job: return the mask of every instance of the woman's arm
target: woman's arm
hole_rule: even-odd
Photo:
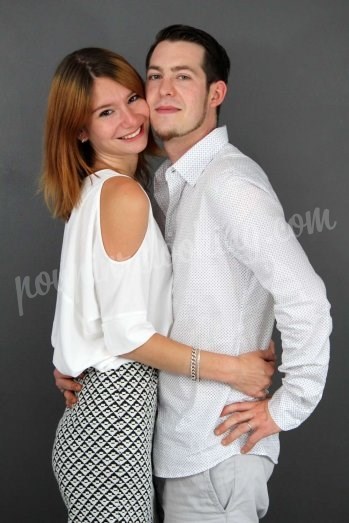
[[[272,342],[267,350],[259,350],[237,356],[233,356],[201,350],[199,374],[201,379],[211,380],[225,383],[245,394],[257,398],[265,398],[266,390],[270,386],[275,366],[275,355],[274,346]],[[191,376],[191,358],[192,348],[187,345],[180,343],[159,334],[154,334],[145,344],[131,352],[127,353],[128,358],[165,371],[186,376]]]
[[[200,367],[200,378],[226,383],[232,387],[250,396],[258,398],[266,398],[267,390],[270,385],[275,368],[275,353],[274,344],[271,340],[268,349],[255,351],[237,356],[230,356],[201,350]],[[190,376],[191,347],[177,342],[155,333],[147,343],[127,355],[128,358],[172,373]],[[77,401],[75,393],[80,391],[82,386],[70,376],[64,375],[54,368],[54,377],[56,386],[64,396],[67,406],[72,407]]]

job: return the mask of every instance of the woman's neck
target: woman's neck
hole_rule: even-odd
[[[138,160],[138,156],[131,156],[126,158],[118,158],[112,157],[106,158],[97,158],[92,168],[96,171],[104,169],[110,169],[122,174],[127,175],[133,179],[137,168]]]

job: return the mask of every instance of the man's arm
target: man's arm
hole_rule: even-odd
[[[270,399],[259,402],[251,402],[226,406],[222,414],[230,416],[216,429],[216,434],[223,434],[226,430],[233,429],[223,440],[225,444],[232,442],[243,434],[250,433],[244,451],[248,451],[262,438],[280,431],[293,429],[301,424],[311,413],[321,399],[326,379],[329,359],[329,336],[332,325],[324,285],[311,266],[307,257],[285,219],[281,206],[273,194],[272,189],[262,188],[249,181],[239,177],[229,176],[225,185],[215,188],[210,198],[232,254],[253,273],[262,286],[273,296],[275,317],[282,337],[282,363],[279,369],[284,375],[282,385]],[[226,196],[226,204],[221,202]]]

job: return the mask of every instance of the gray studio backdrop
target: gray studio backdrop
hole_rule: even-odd
[[[228,50],[232,63],[229,95],[220,120],[229,125],[231,142],[259,162],[267,173],[284,206],[286,215],[317,271],[326,283],[334,319],[331,367],[323,400],[311,418],[299,429],[281,435],[281,458],[270,483],[271,504],[265,523],[342,523],[347,520],[348,472],[348,330],[347,326],[348,254],[348,105],[349,2],[345,0],[175,0],[0,0],[0,117],[1,335],[0,521],[18,523],[60,523],[65,521],[65,511],[51,470],[50,453],[56,425],[63,409],[62,398],[53,386],[50,338],[63,225],[51,219],[36,191],[40,169],[43,121],[50,78],[59,60],[70,51],[85,46],[104,46],[124,54],[143,73],[145,52],[158,29],[171,23],[187,23],[203,28],[217,37]]]

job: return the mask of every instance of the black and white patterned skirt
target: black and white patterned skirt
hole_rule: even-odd
[[[78,403],[71,409],[67,408],[58,426],[53,451],[53,469],[64,501],[68,510],[68,523],[149,523],[153,522],[152,505],[153,489],[152,480],[151,451],[157,399],[157,370],[135,362],[123,365],[118,369],[105,372],[99,372],[92,368],[87,370],[81,382],[83,387],[78,396]]]

